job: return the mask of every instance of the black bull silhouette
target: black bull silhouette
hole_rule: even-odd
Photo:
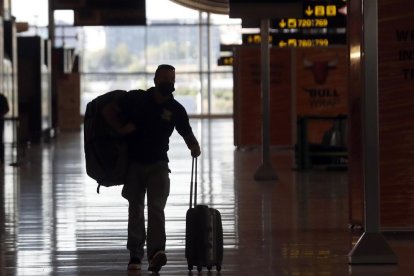
[[[325,83],[326,80],[328,76],[329,71],[333,69],[337,66],[338,62],[338,58],[328,61],[312,61],[304,57],[303,61],[304,65],[304,67],[311,70],[313,74],[314,80],[318,85]]]

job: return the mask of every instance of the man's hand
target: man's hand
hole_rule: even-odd
[[[199,146],[200,145],[195,145],[193,146],[192,146],[190,150],[191,150],[191,154],[193,158],[195,158],[199,156],[200,156],[201,152],[201,150]]]
[[[196,158],[196,157],[200,156],[201,152],[199,144],[193,133],[191,132],[190,134],[184,137],[183,137],[188,148],[190,149],[192,157]]]

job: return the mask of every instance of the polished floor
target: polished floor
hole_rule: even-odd
[[[294,153],[290,150],[272,150],[272,162],[279,177],[278,181],[261,183],[253,181],[253,175],[260,162],[260,149],[235,149],[233,145],[233,122],[227,119],[213,120],[192,120],[193,128],[202,145],[202,155],[199,161],[199,193],[198,202],[206,203],[220,210],[223,218],[224,236],[224,259],[221,273],[203,271],[202,275],[290,275],[294,276],[389,275],[414,275],[414,240],[411,235],[387,235],[388,241],[399,258],[399,265],[357,266],[348,266],[348,254],[359,235],[348,230],[348,195],[346,171],[294,171]],[[97,195],[95,182],[86,175],[83,154],[82,133],[60,133],[58,138],[42,145],[34,145],[16,155],[11,147],[7,147],[6,164],[2,170],[0,198],[0,275],[148,275],[146,260],[141,273],[127,273],[128,253],[126,249],[127,221],[127,201],[120,196],[121,187],[101,188],[101,193]],[[191,159],[184,143],[178,135],[174,134],[170,143],[171,192],[166,209],[167,246],[168,264],[161,270],[160,275],[192,275],[198,272],[189,273],[184,255],[185,215],[189,202]],[[8,166],[15,161],[19,166]]]

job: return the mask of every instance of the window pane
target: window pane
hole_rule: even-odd
[[[199,67],[199,49],[198,27],[194,25],[175,25],[171,26],[148,26],[148,40],[147,51],[148,65],[147,69],[151,72],[156,70],[157,65],[166,63],[175,66],[177,71],[184,72],[193,71],[197,71]]]
[[[212,114],[233,114],[233,73],[217,73],[212,75],[211,86],[211,106],[212,106],[211,110]]]
[[[209,110],[212,114],[233,114],[233,75],[231,66],[218,66],[217,61],[220,56],[233,54],[220,52],[220,44],[241,44],[241,23],[239,19],[231,19],[226,15],[209,15],[180,6],[168,0],[152,0],[147,2],[147,26],[117,27],[83,27],[80,40],[83,68],[82,91],[87,95],[82,98],[83,105],[89,100],[107,91],[118,89],[146,89],[154,85],[153,81],[154,73],[158,65],[166,63],[173,65],[176,69],[176,90],[174,94],[175,98],[184,105],[190,115],[208,115]],[[212,22],[208,26],[208,17]]]
[[[241,25],[211,25],[211,61],[210,65],[211,67],[211,71],[217,71],[232,72],[232,66],[217,66],[217,60],[222,56],[232,56],[232,52],[220,52],[220,45],[223,44],[228,45],[232,45],[241,44],[241,37],[242,39],[241,30]]]
[[[132,27],[85,27],[83,32],[84,36],[83,43],[83,72],[136,72],[145,70],[145,28],[140,26]]]
[[[176,89],[175,96],[178,101],[186,108],[188,114],[194,115],[200,113],[200,100],[199,96],[200,92],[200,75],[197,73],[186,73],[180,74],[178,73],[176,77]]]

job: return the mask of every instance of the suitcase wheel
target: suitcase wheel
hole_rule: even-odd
[[[211,264],[210,266],[207,266],[208,271],[210,272],[212,268]]]
[[[217,265],[216,268],[216,269],[219,273],[221,270],[221,265]]]
[[[188,264],[188,270],[191,271],[193,270],[193,265]]]
[[[198,272],[201,272],[202,270],[202,266],[198,265],[197,268]]]

